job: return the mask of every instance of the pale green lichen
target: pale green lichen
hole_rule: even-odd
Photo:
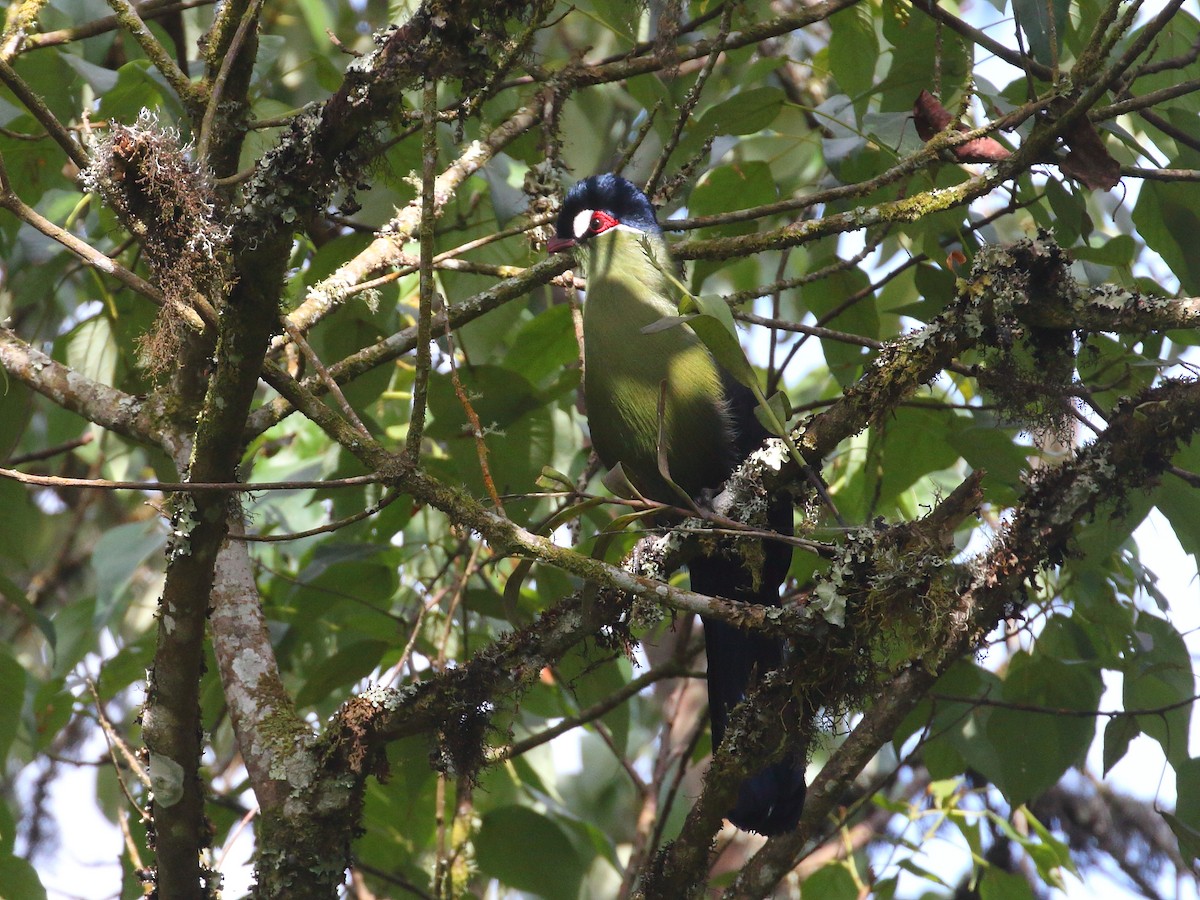
[[[151,753],[149,762],[148,771],[153,799],[156,806],[166,808],[178,803],[183,796],[185,775],[183,767],[171,758],[159,753]]]

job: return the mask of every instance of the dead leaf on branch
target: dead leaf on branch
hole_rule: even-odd
[[[923,141],[929,141],[937,134],[951,126],[953,120],[951,115],[935,96],[927,90],[922,90],[913,107],[913,114],[917,132]],[[1010,156],[1011,152],[992,137],[980,137],[947,149],[959,163],[993,163],[998,162]],[[962,134],[973,130],[964,124],[959,123],[953,126]]]

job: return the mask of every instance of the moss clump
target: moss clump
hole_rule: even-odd
[[[144,110],[133,126],[115,125],[94,150],[92,164],[80,176],[86,188],[96,193],[115,210],[140,245],[165,301],[152,331],[142,339],[143,362],[152,373],[162,372],[177,358],[185,329],[203,327],[198,309],[215,305],[208,301],[223,296],[229,282],[229,229],[221,220],[216,196],[206,173],[188,157],[189,147],[181,143],[178,133],[161,127],[153,114]]]

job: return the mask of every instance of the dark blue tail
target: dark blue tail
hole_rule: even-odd
[[[714,749],[722,743],[729,714],[743,699],[752,686],[752,680],[778,667],[782,663],[783,641],[742,631],[722,621],[704,619],[708,672],[709,705]],[[794,830],[801,815],[806,794],[805,773],[806,755],[802,746],[790,752],[787,757],[760,770],[741,783],[736,804],[726,815],[736,827],[769,836]],[[769,542],[764,546],[765,562],[757,592],[753,587],[752,577],[735,555],[722,553],[694,558],[689,565],[693,590],[703,594],[778,606],[778,588],[786,576],[791,555],[790,546]],[[772,510],[772,524],[777,531],[791,533],[791,506],[782,504],[782,511]]]
[[[729,714],[743,699],[751,684],[752,673],[762,674],[778,665],[780,658],[779,642],[743,632],[722,621],[703,619],[708,661],[709,706],[714,748],[722,742]],[[748,777],[740,784],[736,804],[725,816],[738,828],[770,836],[794,830],[799,820],[805,800],[805,753],[795,752]],[[707,593],[702,586],[695,588]]]

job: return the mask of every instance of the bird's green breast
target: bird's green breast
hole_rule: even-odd
[[[672,479],[691,495],[722,482],[727,473],[731,441],[720,374],[710,353],[690,329],[682,325],[647,334],[641,329],[677,312],[666,277],[647,255],[645,240],[663,261],[667,254],[659,237],[646,238],[620,229],[593,238],[583,260],[588,283],[584,313],[585,395],[593,444],[605,465],[612,469],[618,462],[635,486],[648,497],[675,504],[680,500],[660,476],[657,464],[660,384],[666,385],[663,421],[668,464]]]

